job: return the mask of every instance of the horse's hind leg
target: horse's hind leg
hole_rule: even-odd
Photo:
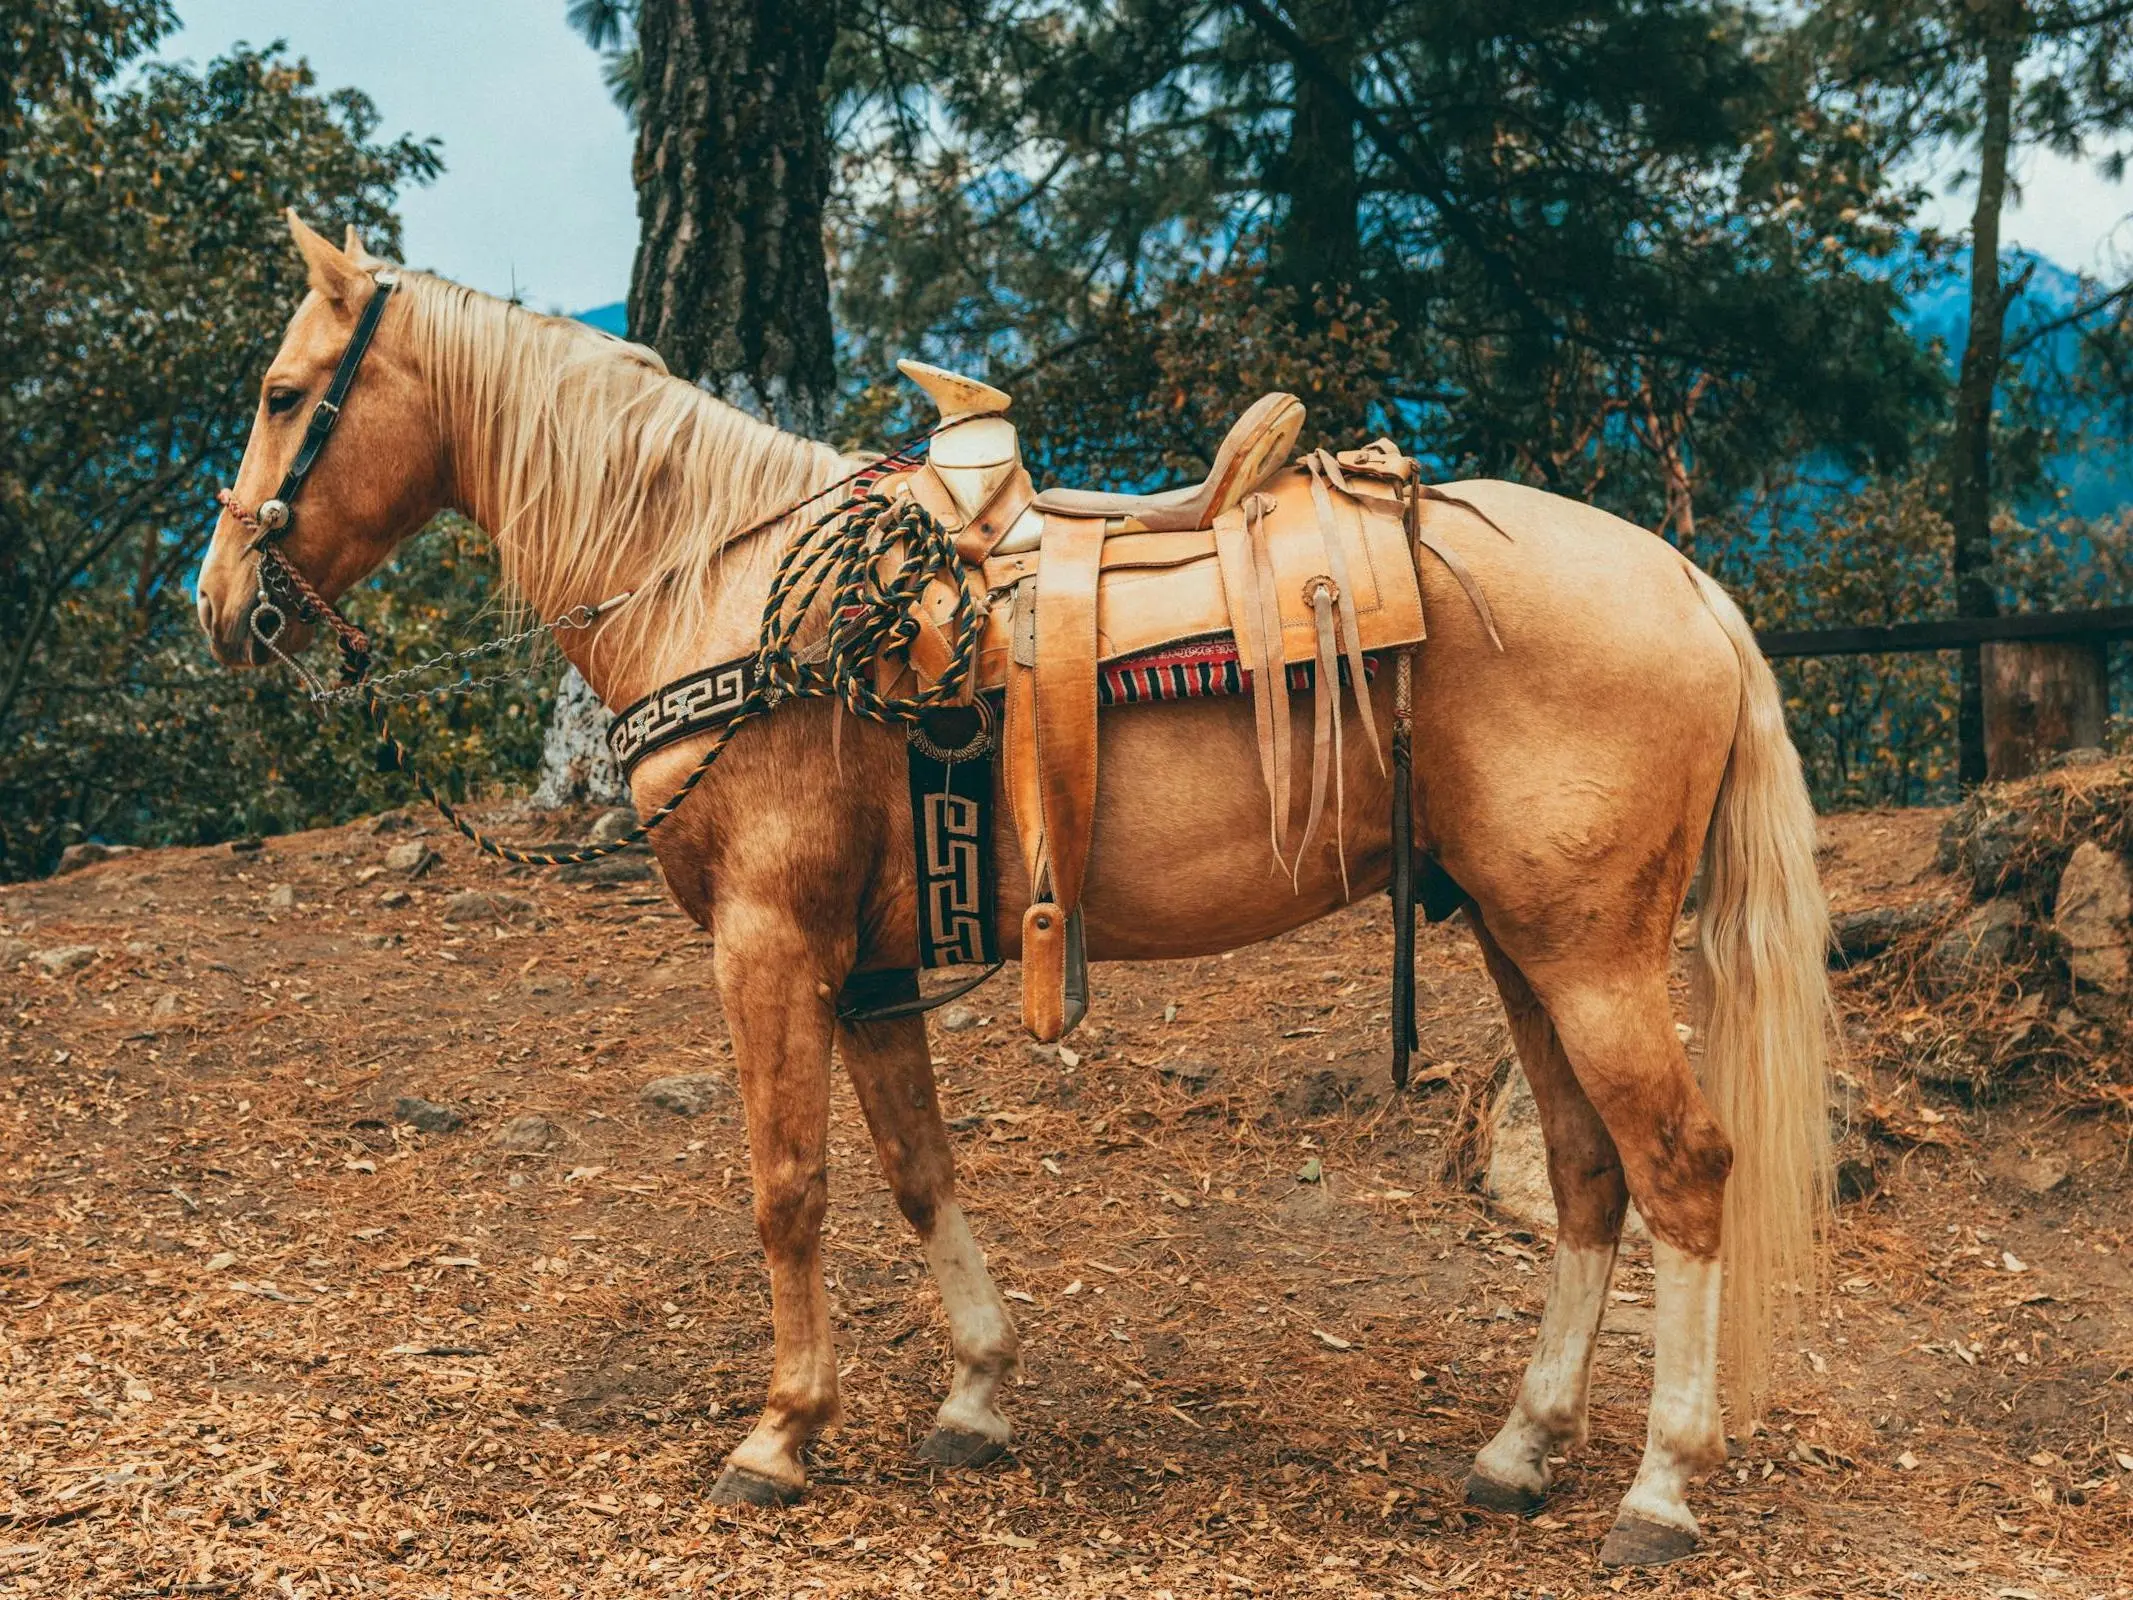
[[[920,1458],[948,1466],[979,1466],[1002,1455],[1012,1434],[996,1405],[997,1388],[1015,1367],[1018,1333],[954,1194],[953,1156],[940,1111],[923,1019],[915,1016],[839,1029],[839,1044],[899,1208],[920,1237],[947,1316],[955,1374],[933,1432],[919,1447]]]
[[[806,1481],[799,1450],[838,1413],[837,1373],[820,1252],[820,1232],[827,1199],[826,1158],[831,1040],[830,975],[839,968],[783,907],[735,895],[717,907],[715,957],[717,978],[734,1047],[750,1145],[756,1221],[770,1271],[774,1338],[773,1374],[764,1409],[754,1430],[733,1453],[710,1495],[714,1504],[785,1504],[799,1499]]]
[[[1473,927],[1506,1008],[1514,1039],[1543,1127],[1558,1224],[1551,1281],[1536,1346],[1508,1419],[1477,1458],[1466,1485],[1467,1499],[1488,1509],[1528,1514],[1539,1509],[1552,1483],[1550,1457],[1585,1442],[1590,1369],[1626,1206],[1627,1188],[1613,1139],[1574,1074],[1552,1024],[1523,976],[1476,919]]]
[[[1653,1384],[1644,1457],[1600,1554],[1608,1565],[1649,1565],[1682,1557],[1696,1548],[1701,1534],[1684,1496],[1694,1479],[1724,1460],[1724,1439],[1717,1388],[1721,1211],[1733,1148],[1707,1106],[1673,1026],[1663,957],[1654,957],[1612,970],[1568,959],[1521,966],[1553,1022],[1576,1077],[1614,1140],[1632,1198],[1652,1235],[1655,1287]]]

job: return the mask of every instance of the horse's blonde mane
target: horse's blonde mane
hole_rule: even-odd
[[[657,676],[707,663],[677,658],[701,646],[718,600],[721,556],[739,534],[835,480],[843,460],[828,446],[781,432],[669,374],[655,353],[574,321],[541,315],[438,278],[411,272],[402,275],[416,359],[430,380],[456,472],[498,547],[506,581],[544,611],[633,589],[636,598],[612,615],[599,643]]]

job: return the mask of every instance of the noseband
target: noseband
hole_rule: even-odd
[[[315,406],[298,449],[274,496],[252,511],[245,509],[229,488],[219,490],[216,497],[232,517],[253,536],[248,551],[256,556],[259,592],[248,621],[252,633],[259,642],[280,656],[277,641],[292,614],[301,623],[325,622],[334,633],[340,650],[342,683],[351,687],[366,677],[373,656],[368,636],[325,599],[278,547],[293,525],[294,503],[333,431],[398,279],[384,271],[374,277],[375,291],[361,311],[353,334],[320,401]]]

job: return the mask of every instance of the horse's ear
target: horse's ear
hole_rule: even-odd
[[[363,272],[354,260],[304,223],[291,208],[286,215],[293,239],[306,264],[311,287],[325,298],[344,305],[353,300],[364,278]]]
[[[345,231],[343,252],[366,272],[387,265],[385,261],[369,252],[353,224],[347,224]]]

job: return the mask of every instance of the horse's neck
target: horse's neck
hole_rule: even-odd
[[[635,700],[673,677],[740,656],[754,644],[783,525],[735,538],[722,545],[697,605],[679,604],[670,584],[662,584],[668,554],[654,541],[636,539],[612,517],[590,516],[591,526],[563,526],[543,495],[531,509],[514,505],[501,465],[448,436],[453,468],[452,505],[496,539],[528,605],[542,618],[551,620],[628,595],[631,600],[588,628],[558,628],[554,642],[611,708]],[[640,516],[659,521],[702,517],[714,508],[671,504],[658,497],[682,493],[673,483],[681,474],[655,473],[649,499],[636,504]],[[562,544],[578,540],[612,540],[613,560],[591,562],[559,559]],[[558,459],[541,463],[536,478],[559,482],[578,464],[561,458],[564,447],[551,429],[542,438]],[[796,450],[820,448],[793,437]],[[501,420],[492,425],[492,437],[510,426]],[[514,395],[504,406],[530,403]]]

